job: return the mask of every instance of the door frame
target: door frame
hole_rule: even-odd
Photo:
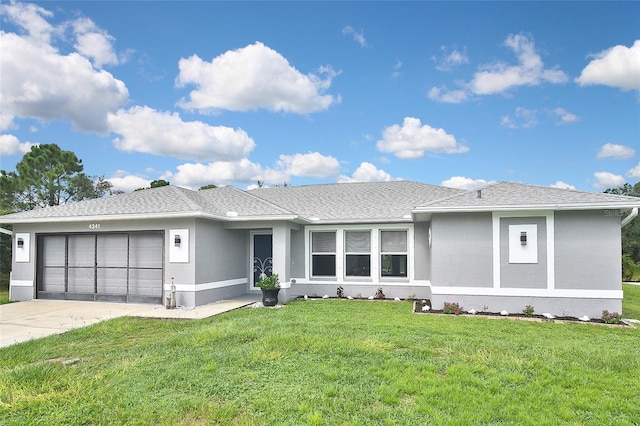
[[[273,230],[257,230],[250,232],[250,252],[249,265],[250,269],[249,280],[249,290],[257,290],[260,288],[255,286],[254,277],[255,268],[257,267],[266,269],[270,269],[273,274]],[[254,240],[256,235],[271,235],[271,263],[269,266],[263,265],[258,266],[254,263],[256,259],[254,249],[255,251],[255,245]]]

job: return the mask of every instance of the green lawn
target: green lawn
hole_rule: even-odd
[[[200,321],[121,318],[52,337],[0,349],[0,423],[4,425],[55,424],[291,424],[363,425],[408,424],[601,424],[633,425],[640,417],[640,329],[573,323],[566,324],[413,314],[408,302],[318,300],[293,302],[281,309],[245,308]],[[63,366],[58,360],[79,358],[77,365]]]
[[[640,319],[640,286],[636,285],[627,284],[623,284],[623,318],[629,318]]]
[[[8,279],[6,280],[6,284],[4,279],[3,278],[0,282],[0,305],[9,303],[9,296]]]

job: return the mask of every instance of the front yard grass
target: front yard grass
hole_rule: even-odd
[[[627,284],[623,284],[623,297],[622,308],[623,318],[627,318],[640,319],[640,285]]]
[[[304,301],[300,299],[280,309],[246,308],[198,321],[120,318],[55,336],[0,349],[0,423],[4,425],[45,424],[235,424],[240,425],[273,424],[381,425],[388,424],[601,424],[634,425],[640,417],[640,329],[576,323],[533,322],[466,317],[412,314],[408,302],[326,300]],[[80,358],[76,365],[64,366],[59,361]]]

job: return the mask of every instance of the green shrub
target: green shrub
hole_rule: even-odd
[[[603,310],[602,315],[602,319],[605,323],[612,324],[619,324],[621,321],[621,316],[619,313],[615,312],[608,312],[608,310]]]
[[[463,308],[456,302],[445,302],[443,310],[444,313],[447,314],[459,315],[459,314],[463,313]]]

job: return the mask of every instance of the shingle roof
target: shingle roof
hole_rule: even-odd
[[[623,208],[640,207],[640,198],[552,188],[509,182],[501,182],[483,187],[479,199],[476,191],[468,191],[408,181],[330,184],[272,188],[262,188],[246,191],[229,186],[199,191],[195,191],[173,186],[167,186],[64,205],[22,212],[0,217],[0,223],[12,223],[66,220],[82,218],[108,217],[113,218],[188,216],[202,216],[225,220],[270,219],[298,220],[319,223],[398,221],[411,220],[411,213],[545,209],[570,209]]]
[[[386,182],[351,183],[331,184],[270,188],[258,188],[248,192],[282,207],[302,217],[318,222],[400,220],[411,214],[412,209],[419,205],[466,192],[462,190],[408,181],[392,181]]]
[[[194,191],[174,186],[163,186],[109,197],[26,211],[0,217],[0,221],[4,223],[15,223],[25,220],[75,218],[103,216],[151,216],[192,215],[198,214],[223,217],[233,210],[239,216],[284,216],[291,217],[290,213],[261,199],[257,199],[246,192],[232,187],[227,187],[198,191]]]
[[[572,209],[621,208],[640,207],[640,198],[601,193],[596,193],[540,186],[511,182],[499,182],[487,186],[477,191],[468,191],[443,199],[434,201],[420,205],[413,211],[417,212],[452,211],[489,211],[499,209]]]

